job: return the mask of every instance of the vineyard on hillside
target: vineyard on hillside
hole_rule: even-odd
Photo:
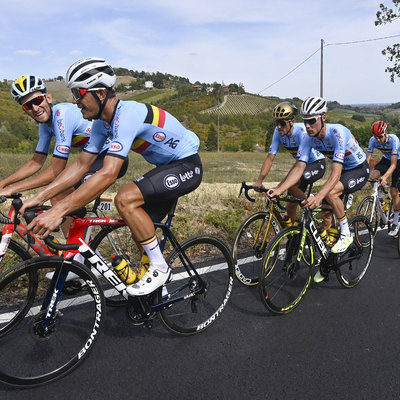
[[[241,95],[229,95],[224,97],[224,102],[218,107],[214,107],[207,110],[203,111],[203,113],[208,113],[217,114],[218,112],[222,115],[242,114],[255,115],[262,112],[267,111],[274,106],[276,102],[269,99],[252,95],[246,94]]]

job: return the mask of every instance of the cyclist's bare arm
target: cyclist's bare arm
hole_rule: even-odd
[[[40,215],[33,220],[27,227],[28,230],[45,237],[57,228],[61,223],[62,217],[79,208],[85,205],[96,198],[116,180],[123,163],[124,159],[110,156],[106,156],[104,160],[104,167],[95,173],[76,190],[59,202],[47,212]]]
[[[6,194],[10,195],[15,192],[18,192],[45,186],[54,181],[60,174],[64,169],[67,163],[67,159],[55,157],[52,157],[52,161],[48,168],[47,168],[39,174],[30,178],[24,180],[6,188],[7,192]]]
[[[77,160],[69,166],[51,183],[36,194],[36,195],[29,199],[24,201],[24,204],[19,213],[23,214],[27,208],[42,205],[48,200],[74,186],[87,172],[94,161],[97,157],[97,155],[82,151]]]
[[[298,182],[304,172],[307,164],[302,161],[296,160],[295,164],[291,168],[286,176],[280,183],[278,186],[267,193],[268,198],[272,199],[274,197],[280,195],[293,186]]]
[[[41,169],[45,162],[47,155],[39,153],[34,153],[33,157],[28,162],[23,165],[16,171],[8,177],[0,181],[0,189],[4,188],[7,186],[20,181],[26,178],[31,176]],[[4,194],[1,190],[0,194]]]
[[[255,187],[259,187],[259,188],[263,187],[262,183],[264,179],[268,174],[269,173],[274,160],[275,156],[274,154],[268,154],[262,165],[257,181],[252,185]]]

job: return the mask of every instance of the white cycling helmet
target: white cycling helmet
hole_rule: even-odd
[[[323,98],[319,97],[308,97],[302,104],[301,108],[300,113],[303,117],[306,116],[316,115],[320,114],[327,113],[328,109],[327,107],[327,103]]]
[[[97,87],[102,88],[112,88],[116,81],[116,76],[111,66],[102,58],[90,57],[76,61],[69,67],[66,76],[66,84],[68,88],[84,88],[88,89]]]
[[[26,75],[20,77],[12,83],[11,90],[11,94],[13,98],[16,102],[19,102],[21,98],[31,93],[38,91],[45,93],[47,92],[45,83],[42,79],[32,75]]]

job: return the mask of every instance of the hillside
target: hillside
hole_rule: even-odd
[[[291,101],[300,108],[302,100],[298,98],[290,99],[280,99],[276,97],[266,97],[244,93],[242,87],[234,84],[224,87],[218,84],[192,84],[187,79],[158,73],[151,76],[133,71],[122,71],[127,75],[118,75],[115,87],[119,98],[149,103],[163,108],[171,113],[189,129],[197,133],[200,138],[202,151],[257,151],[268,149],[275,126],[271,113],[274,106],[282,101]],[[329,102],[327,120],[331,123],[340,123],[348,127],[362,145],[366,146],[370,137],[370,127],[373,121],[382,119],[388,122],[390,132],[400,132],[400,103],[383,107],[358,106],[354,107],[343,105],[336,102]],[[0,131],[3,150],[14,152],[33,151],[37,138],[37,124],[23,113],[19,105],[10,100],[9,85],[1,81],[0,88]],[[64,81],[46,81],[48,90],[53,96],[54,103],[72,101],[72,96]],[[153,79],[155,88],[150,90],[143,90],[145,79]],[[226,95],[226,89],[237,94]]]
[[[272,100],[259,96],[252,95],[248,94],[242,94],[240,95],[225,95],[222,103],[209,109],[203,111],[200,113],[205,113],[225,115],[247,114],[251,115],[255,115],[267,111],[271,111],[276,104],[276,100]]]

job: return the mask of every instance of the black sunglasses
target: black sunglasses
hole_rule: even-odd
[[[28,111],[28,110],[32,110],[33,106],[33,105],[38,106],[45,100],[45,95],[38,95],[38,96],[29,101],[28,101],[22,105],[23,110]]]
[[[290,120],[277,120],[276,123],[277,127],[279,125],[281,127],[285,127],[288,122],[290,122]]]
[[[304,117],[303,120],[304,124],[308,124],[311,125],[315,124],[317,120],[321,118],[321,116],[319,116],[315,117],[306,119]]]

